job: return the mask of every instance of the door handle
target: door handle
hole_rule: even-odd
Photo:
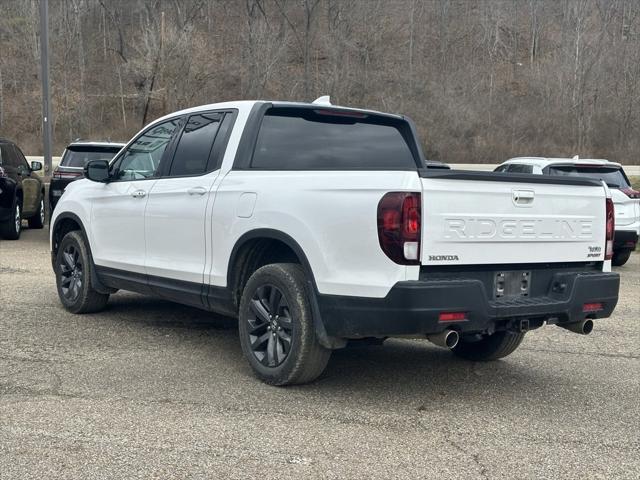
[[[142,190],[135,190],[131,195],[132,197],[137,198],[144,198],[146,195],[146,191]]]
[[[206,189],[203,187],[199,187],[193,187],[188,189],[187,192],[190,195],[203,195],[206,193]]]

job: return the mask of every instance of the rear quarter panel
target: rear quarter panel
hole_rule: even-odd
[[[228,263],[233,247],[242,235],[252,230],[264,228],[279,230],[293,238],[302,248],[310,264],[319,292],[325,294],[377,297],[384,297],[396,282],[417,277],[418,267],[401,266],[391,261],[380,248],[377,230],[377,206],[383,195],[390,191],[420,191],[420,180],[416,172],[395,171],[284,171],[234,170],[226,175],[217,192],[212,217],[212,244],[213,264],[209,279],[211,285],[226,286]],[[249,217],[245,203],[248,193],[255,194],[255,205]]]

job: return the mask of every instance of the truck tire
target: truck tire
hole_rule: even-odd
[[[30,229],[41,229],[44,227],[45,219],[44,194],[40,202],[38,209],[34,215],[28,219],[28,224]]]
[[[10,217],[4,222],[0,223],[0,236],[5,239],[10,240],[17,240],[20,236],[22,228],[21,224],[22,220],[21,213],[21,205],[17,197],[14,202]]]
[[[457,345],[451,350],[454,354],[464,359],[474,361],[487,361],[496,360],[507,356],[515,351],[524,339],[525,333],[515,333],[504,331],[500,331],[491,335],[487,335],[479,340],[472,341],[461,338]]]
[[[305,276],[300,264],[280,263],[263,266],[252,274],[243,291],[239,312],[239,333],[242,350],[257,377],[268,384],[281,386],[311,382],[323,372],[331,355],[331,350],[321,346],[316,337]]]
[[[54,268],[55,268],[57,289],[60,300],[66,310],[76,314],[96,312],[102,310],[108,302],[109,294],[99,293],[93,289],[91,278],[93,265],[85,239],[80,231],[71,231],[64,236],[61,242],[56,256]]]
[[[630,249],[625,249],[621,250],[614,251],[612,259],[612,266],[623,266],[629,259],[632,252]]]

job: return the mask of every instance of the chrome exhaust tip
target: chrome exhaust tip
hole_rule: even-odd
[[[587,335],[591,333],[594,325],[593,320],[589,319],[582,320],[584,321],[565,324],[559,324],[558,326],[570,331],[583,335]]]
[[[427,335],[427,339],[431,342],[438,346],[451,349],[455,347],[458,343],[459,339],[459,333],[453,330],[446,330],[440,333],[432,335]]]

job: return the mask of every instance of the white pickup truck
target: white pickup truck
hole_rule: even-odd
[[[404,116],[333,106],[325,99],[312,103],[244,101],[207,105],[164,116],[144,128],[110,161],[92,161],[86,167],[86,178],[69,184],[52,217],[51,250],[59,297],[64,307],[75,314],[101,310],[117,288],[150,294],[223,314],[238,316],[241,347],[256,375],[269,384],[284,385],[312,381],[324,370],[332,349],[343,347],[351,340],[395,337],[425,337],[468,360],[493,360],[515,351],[527,331],[552,323],[582,334],[591,332],[594,319],[610,316],[618,300],[619,276],[609,271],[615,218],[607,186],[593,179],[459,171],[427,167],[412,122]]]

